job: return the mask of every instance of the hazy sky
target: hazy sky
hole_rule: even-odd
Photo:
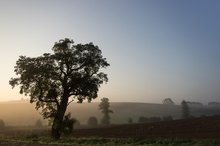
[[[19,89],[12,90],[8,82],[11,77],[15,77],[14,71],[14,67],[19,55],[23,55],[35,57],[51,51],[53,44],[60,39],[67,38],[71,38],[77,43],[85,43],[92,42],[96,45],[98,45],[111,65],[105,72],[109,75],[109,82],[100,89],[98,101],[103,97],[108,97],[112,101],[139,102],[160,102],[165,98],[171,98],[178,103],[182,100],[199,101],[205,103],[209,101],[220,101],[220,1],[216,0],[111,0],[16,0],[0,0],[0,47],[1,51],[0,56],[1,69],[0,74],[1,101],[19,99],[24,96],[18,94]]]

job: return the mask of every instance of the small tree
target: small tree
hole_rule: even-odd
[[[189,118],[190,114],[190,112],[189,107],[186,101],[184,99],[181,103],[182,113],[182,118],[185,118],[183,119],[188,118]]]
[[[99,106],[99,110],[103,113],[103,117],[101,121],[102,124],[105,125],[109,125],[110,123],[110,113],[113,113],[113,111],[109,109],[110,107],[109,99],[107,98],[102,98],[100,103]]]
[[[88,126],[95,127],[98,125],[98,121],[96,117],[93,116],[89,118],[88,121]]]
[[[161,102],[164,104],[170,105],[174,105],[175,104],[171,98],[166,98]]]

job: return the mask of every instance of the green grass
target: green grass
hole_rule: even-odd
[[[8,143],[10,143],[14,145],[16,143],[20,145],[24,145],[43,146],[94,146],[219,146],[220,144],[220,140],[210,139],[160,139],[162,138],[154,139],[138,139],[128,138],[124,139],[120,138],[102,138],[98,137],[88,138],[82,138],[66,137],[62,137],[60,140],[56,141],[52,140],[49,136],[45,136],[41,137],[38,135],[29,135],[31,136],[21,137],[2,137],[1,136],[0,141],[4,141]]]

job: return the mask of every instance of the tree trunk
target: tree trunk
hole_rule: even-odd
[[[68,100],[68,96],[65,97],[61,99],[63,100],[60,103],[60,105],[57,110],[56,114],[54,118],[51,133],[52,131],[51,135],[52,133],[52,138],[56,140],[60,139],[62,128],[63,119],[67,108]]]
[[[51,133],[52,131],[51,135],[52,133],[52,138],[56,140],[60,139],[61,134],[62,124],[61,120],[59,118],[55,117],[53,123]]]

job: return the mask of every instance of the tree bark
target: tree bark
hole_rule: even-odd
[[[54,119],[51,132],[52,132],[51,135],[52,133],[52,138],[56,140],[60,139],[62,130],[63,119],[67,108],[68,102],[68,96],[64,96],[62,99],[62,100],[59,107],[58,108],[55,116]]]

